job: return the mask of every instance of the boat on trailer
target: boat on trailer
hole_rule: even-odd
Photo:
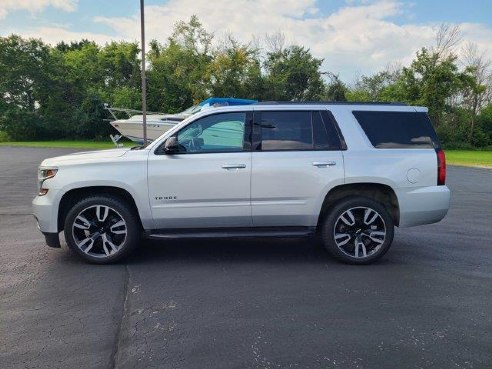
[[[223,98],[211,97],[177,114],[169,114],[154,112],[148,112],[146,116],[147,136],[147,141],[153,141],[180,122],[188,117],[205,109],[221,106],[246,105],[257,103],[258,100],[230,98]],[[143,143],[143,118],[142,111],[120,108],[113,108],[105,105],[106,110],[108,110],[114,119],[109,123],[121,134],[118,136],[111,137],[116,146],[119,139],[124,136],[135,142]],[[115,112],[122,112],[128,115],[128,119],[118,119]]]

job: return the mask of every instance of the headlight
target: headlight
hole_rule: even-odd
[[[42,187],[45,180],[52,178],[57,174],[58,170],[57,168],[39,168],[38,175],[38,186],[39,190],[38,195],[41,196],[45,195],[48,191],[48,189]]]
[[[45,179],[51,178],[55,176],[58,170],[59,169],[53,168],[40,168],[39,171],[39,178],[44,180]]]

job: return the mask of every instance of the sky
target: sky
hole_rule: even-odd
[[[266,34],[283,33],[287,44],[299,44],[309,48],[314,56],[325,59],[321,70],[333,72],[349,83],[362,74],[372,74],[392,64],[408,65],[422,46],[433,46],[437,27],[443,23],[460,26],[462,41],[455,51],[459,56],[463,47],[470,42],[476,44],[480,52],[492,60],[492,0],[410,0],[212,0],[145,0],[145,6],[147,39],[165,42],[170,35],[174,24],[181,20],[187,21],[193,14],[197,15],[206,29],[214,33],[216,41],[229,34],[243,42],[263,39]],[[102,44],[112,40],[138,41],[140,37],[139,0],[0,0],[0,36],[6,36],[13,33],[28,37],[40,38],[51,44],[88,38]]]

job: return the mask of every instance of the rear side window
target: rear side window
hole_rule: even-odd
[[[392,112],[370,111],[352,111],[355,117],[373,146],[376,148],[386,149],[391,148],[439,148],[439,142],[430,120],[427,114],[422,112]]]
[[[311,111],[304,111],[302,112],[261,112],[261,139],[263,151],[282,150],[313,150],[313,134],[311,124]]]
[[[314,150],[340,150],[340,141],[336,130],[333,126],[332,122],[325,122],[319,111],[266,111],[256,113],[255,116],[256,121],[255,128],[260,142],[262,151],[272,151],[293,150],[297,151]]]

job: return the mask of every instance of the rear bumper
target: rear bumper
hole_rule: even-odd
[[[398,199],[400,211],[400,227],[409,227],[426,224],[436,223],[443,219],[446,215],[449,209],[450,201],[450,189],[446,186],[430,186],[416,189],[401,189],[396,192]]]

